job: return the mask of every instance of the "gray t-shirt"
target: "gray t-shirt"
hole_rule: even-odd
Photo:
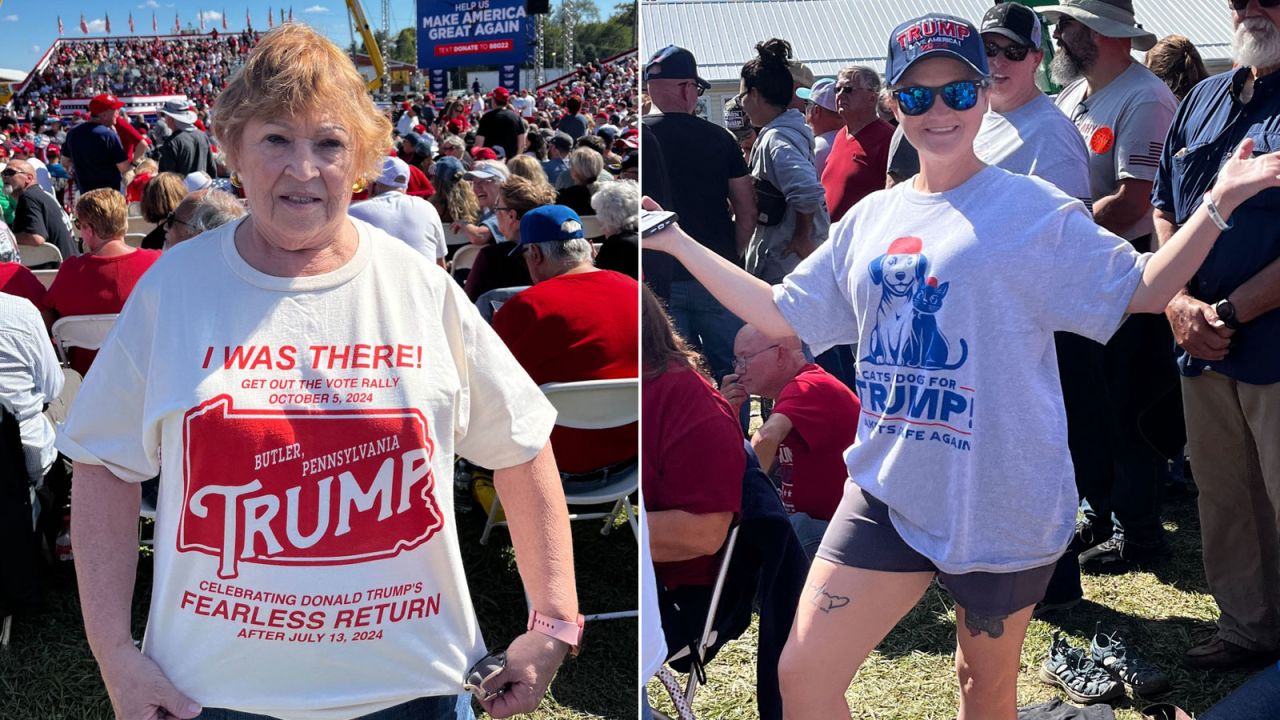
[[[1091,192],[1094,202],[1113,193],[1121,180],[1130,178],[1147,181],[1155,180],[1164,143],[1178,105],[1177,99],[1161,80],[1142,65],[1135,62],[1109,84],[1086,98],[1087,82],[1082,78],[1068,85],[1056,98],[1056,105],[1076,126],[1087,147],[1089,155]],[[1146,211],[1133,226],[1119,234],[1130,241],[1154,233],[1152,214]]]
[[[863,408],[855,443],[844,455],[852,481],[889,506],[894,525],[905,541],[947,573],[1018,571],[1054,562],[1070,540],[1078,502],[1052,333],[1066,330],[1104,343],[1121,323],[1147,260],[1128,244],[1095,224],[1083,205],[1042,180],[988,167],[954,190],[936,194],[917,193],[910,181],[866,197],[832,228],[830,239],[773,290],[778,308],[815,354],[840,343],[860,347],[857,381]]]
[[[975,153],[984,162],[1018,174],[1037,176],[1047,181],[1071,197],[1079,199],[1089,208],[1092,202],[1090,186],[1088,153],[1076,128],[1049,97],[1042,94],[1015,110],[1004,113],[987,111],[974,142]]]

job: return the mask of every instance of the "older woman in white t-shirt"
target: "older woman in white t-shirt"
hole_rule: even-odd
[[[567,512],[549,439],[555,412],[451,278],[427,258],[347,212],[354,182],[377,174],[390,141],[390,124],[372,105],[363,81],[341,49],[305,25],[288,24],[264,36],[215,103],[215,129],[253,213],[177,246],[140,282],[107,338],[57,443],[75,461],[72,522],[86,632],[117,716],[239,719],[452,718],[470,666],[486,654],[463,575],[450,481],[455,453],[493,469],[533,614],[506,651],[507,668],[481,685],[485,710],[499,718],[536,707],[566,652],[578,645],[580,633]],[[135,576],[139,483],[159,474],[153,589],[142,653],[131,641],[130,608]]]
[[[1129,312],[1159,313],[1205,258],[1235,206],[1264,187],[1280,186],[1280,155],[1252,158],[1244,146],[1227,162],[1203,207],[1157,253],[1142,255],[1092,222],[1083,205],[1042,180],[1012,174],[980,162],[972,147],[988,103],[986,58],[978,29],[961,19],[933,14],[901,24],[891,36],[886,75],[896,116],[921,157],[916,178],[863,199],[833,228],[830,239],[776,287],[770,287],[706,250],[676,227],[644,240],[646,248],[670,252],[729,309],[769,336],[799,335],[816,353],[836,344],[856,344],[861,350],[857,378],[863,409],[856,442],[846,456],[851,481],[815,559],[780,668],[787,718],[847,717],[844,692],[863,661],[937,577],[957,601],[960,720],[1015,720],[1018,659],[1031,613],[1072,533],[1076,502],[1052,332],[1064,329],[1104,342]]]

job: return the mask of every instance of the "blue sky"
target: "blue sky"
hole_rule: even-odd
[[[200,12],[205,13],[206,28],[216,27],[221,31],[222,15],[225,10],[229,31],[243,30],[247,9],[255,29],[266,29],[267,8],[272,8],[278,20],[281,3],[277,0],[130,0],[82,0],[75,2],[40,0],[0,0],[0,67],[29,71],[57,37],[57,19],[60,14],[64,27],[64,37],[86,37],[79,29],[81,11],[90,24],[91,36],[104,36],[104,18],[110,16],[112,35],[128,35],[128,18],[131,11],[139,34],[151,34],[152,12],[161,33],[172,32],[176,12],[183,26],[197,25]],[[345,47],[350,39],[345,0],[301,0],[283,5],[286,15],[292,6],[295,21],[306,21]],[[413,24],[416,0],[392,0],[391,5],[391,26],[393,31]],[[381,1],[363,0],[365,11],[372,26],[381,27]],[[611,13],[616,0],[594,0],[604,18]],[[552,0],[553,7],[560,5],[558,0]]]

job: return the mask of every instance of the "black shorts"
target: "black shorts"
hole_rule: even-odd
[[[951,574],[940,571],[934,563],[906,543],[891,522],[888,506],[851,482],[829,526],[816,556],[839,565],[883,572],[933,572],[958,605],[971,616],[1001,619],[1038,602],[1043,598],[1056,563],[1010,573],[975,572]]]

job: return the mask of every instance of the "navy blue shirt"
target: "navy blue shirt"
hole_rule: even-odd
[[[1250,102],[1242,105],[1238,96],[1250,69],[1242,68],[1208,78],[1194,87],[1179,107],[1163,150],[1151,204],[1172,215],[1179,226],[1197,209],[1232,151],[1247,137],[1254,139],[1254,155],[1280,151],[1280,73],[1257,79]],[[1232,228],[1223,232],[1188,286],[1191,296],[1211,304],[1225,297],[1280,257],[1280,187],[1260,192],[1235,210],[1230,219]],[[1258,385],[1280,382],[1280,310],[1273,310],[1243,325],[1233,336],[1227,358],[1216,361],[1198,360],[1182,352],[1178,361],[1184,375],[1199,375],[1206,367],[1240,381]]]
[[[117,164],[125,161],[127,157],[118,135],[113,128],[88,120],[73,128],[68,134],[63,150],[64,156],[71,158],[78,188],[81,195],[91,190],[105,187],[117,190],[121,189],[121,174]]]

